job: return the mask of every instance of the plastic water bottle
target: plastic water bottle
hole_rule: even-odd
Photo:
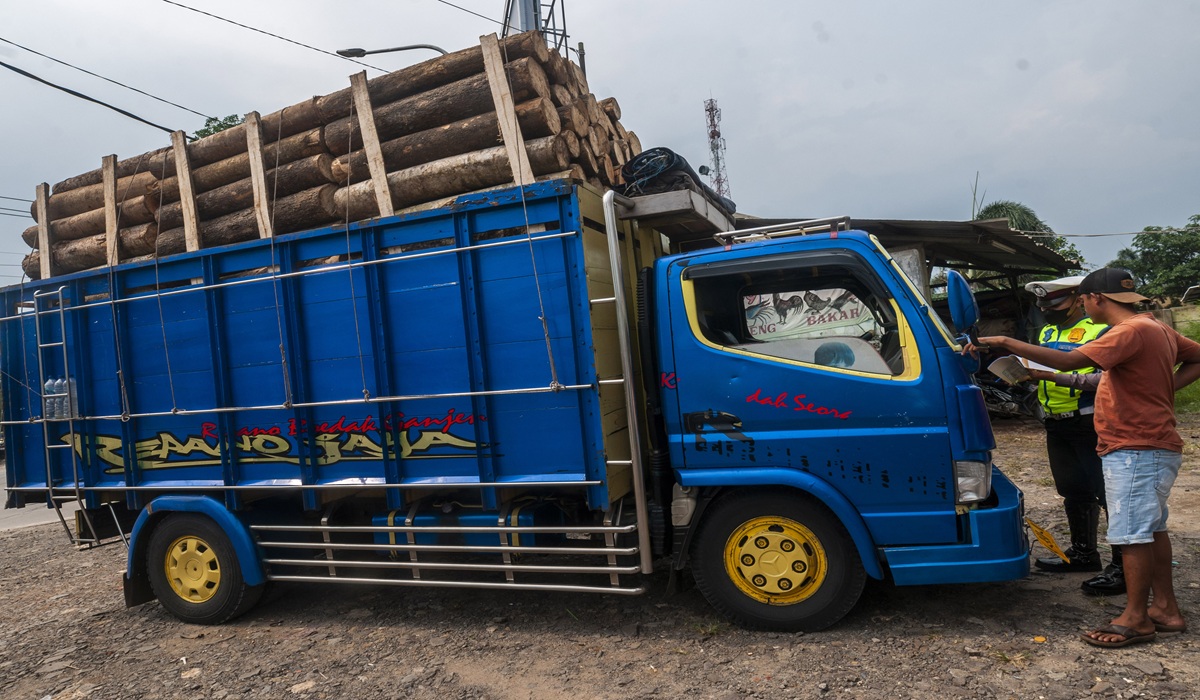
[[[68,416],[76,419],[79,415],[79,409],[76,383],[75,379],[72,377],[67,379],[67,391],[70,401],[66,404]]]
[[[46,380],[43,388],[44,392],[43,405],[43,418],[47,420],[56,419],[56,399],[48,397],[55,392],[54,385],[56,381],[52,378]]]
[[[67,411],[67,403],[65,395],[67,386],[65,379],[61,378],[54,379],[54,389],[53,393],[60,395],[53,400],[55,404],[54,412],[55,418],[60,419],[68,418]]]

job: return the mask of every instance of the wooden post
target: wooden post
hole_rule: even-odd
[[[38,216],[38,241],[40,254],[40,279],[45,280],[52,276],[51,261],[53,255],[51,247],[48,209],[49,187],[48,183],[41,183],[36,187],[35,204]]]
[[[519,185],[530,184],[535,181],[525,149],[525,145],[517,118],[509,84],[506,78],[497,35],[494,33],[480,38],[485,68],[495,105],[504,143],[507,149],[514,182]]]
[[[195,200],[195,195],[188,158],[184,131],[175,131],[171,136],[180,194],[180,199],[184,214],[184,225],[186,250],[190,252],[200,250],[199,222]]]
[[[115,266],[119,261],[120,254],[116,192],[116,154],[103,157],[101,166],[105,219],[106,253],[107,266]]]
[[[244,120],[247,140],[247,150],[249,161],[251,182],[253,193],[255,214],[260,238],[269,238],[274,236],[269,207],[270,198],[266,188],[265,170],[263,156],[261,122],[259,114],[253,111],[246,115]]]
[[[394,216],[394,209],[384,161],[369,95],[365,71],[350,76],[355,109],[357,114],[369,171],[373,183],[380,216]]]

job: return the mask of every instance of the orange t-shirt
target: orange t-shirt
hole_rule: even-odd
[[[1113,326],[1104,335],[1076,349],[1104,371],[1096,396],[1094,425],[1098,436],[1097,452],[1102,455],[1121,449],[1162,449],[1182,453],[1183,443],[1175,427],[1173,371],[1178,363],[1200,361],[1200,344],[1185,337],[1146,314],[1131,317]]]

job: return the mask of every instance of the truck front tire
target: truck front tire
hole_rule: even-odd
[[[691,555],[693,572],[699,589],[714,608],[738,624],[752,628],[782,631],[817,631],[836,623],[857,603],[867,576],[849,534],[829,509],[814,499],[797,493],[743,491],[727,495],[711,505],[696,534]]]
[[[210,518],[190,513],[170,514],[155,528],[148,545],[147,569],[152,589],[163,607],[183,621],[194,624],[220,624],[243,614],[256,604],[265,586],[246,586],[240,565],[228,536]]]

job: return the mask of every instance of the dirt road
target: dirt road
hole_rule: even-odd
[[[183,626],[154,603],[126,610],[118,580],[125,552],[118,546],[77,553],[57,524],[0,532],[0,693],[6,698],[402,698],[1000,698],[1190,698],[1200,681],[1200,442],[1200,420],[1188,419],[1181,427],[1189,446],[1171,505],[1178,591],[1197,631],[1122,650],[1098,650],[1079,641],[1078,633],[1113,616],[1125,599],[1085,598],[1077,588],[1084,575],[1036,575],[1014,583],[900,588],[871,583],[854,612],[830,630],[809,635],[750,632],[724,624],[693,589],[668,598],[662,572],[651,578],[651,595],[628,598],[535,593],[279,585],[250,615],[223,627]],[[998,462],[1026,492],[1029,516],[1064,539],[1065,521],[1051,484],[1038,424],[997,422]]]

